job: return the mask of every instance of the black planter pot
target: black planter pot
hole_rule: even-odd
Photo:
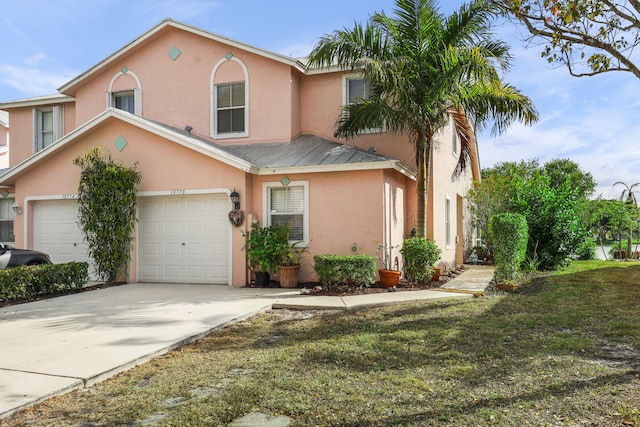
[[[256,271],[255,274],[255,286],[258,287],[268,287],[270,282],[270,272]]]

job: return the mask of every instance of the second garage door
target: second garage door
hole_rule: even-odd
[[[64,263],[74,261],[85,261],[90,262],[88,255],[88,249],[78,224],[77,209],[77,203],[73,200],[46,200],[34,202],[33,209],[34,239],[33,248],[49,254],[53,263]]]
[[[138,280],[144,282],[229,284],[229,258],[230,224],[227,217],[229,200],[226,194],[213,194],[163,197],[143,197],[139,201],[138,252]]]

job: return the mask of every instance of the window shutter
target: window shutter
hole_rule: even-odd
[[[39,138],[40,133],[39,118],[39,110],[37,109],[33,109],[33,153],[35,153],[39,151],[39,143],[40,136]]]
[[[62,137],[64,133],[64,121],[63,106],[53,106],[53,140],[56,141]]]

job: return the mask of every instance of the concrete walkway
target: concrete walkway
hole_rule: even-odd
[[[388,305],[398,303],[425,300],[432,300],[458,298],[473,298],[475,293],[484,291],[493,278],[494,268],[487,266],[470,266],[467,271],[445,283],[441,289],[398,292],[387,292],[365,295],[339,297],[335,296],[308,296],[302,295],[281,300],[273,304],[273,308],[300,309],[351,309],[372,306]]]
[[[202,337],[222,326],[274,307],[307,308],[348,308],[427,299],[458,298],[472,298],[470,291],[481,291],[491,280],[493,269],[473,267],[445,285],[454,291],[422,291],[386,293],[357,297],[324,297],[300,296],[299,290],[246,288],[234,288],[225,286],[162,284],[131,284],[2,308],[0,314],[0,418],[52,396],[91,385]]]

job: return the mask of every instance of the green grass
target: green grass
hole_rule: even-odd
[[[348,312],[315,313],[310,319],[306,312],[272,311],[223,329],[194,344],[143,365],[89,389],[54,398],[1,422],[1,426],[22,425],[212,425],[223,425],[254,411],[291,417],[295,426],[428,426],[617,425],[640,426],[640,265],[631,263],[577,262],[568,270],[535,278],[521,288],[523,292],[456,301],[402,305]]]

